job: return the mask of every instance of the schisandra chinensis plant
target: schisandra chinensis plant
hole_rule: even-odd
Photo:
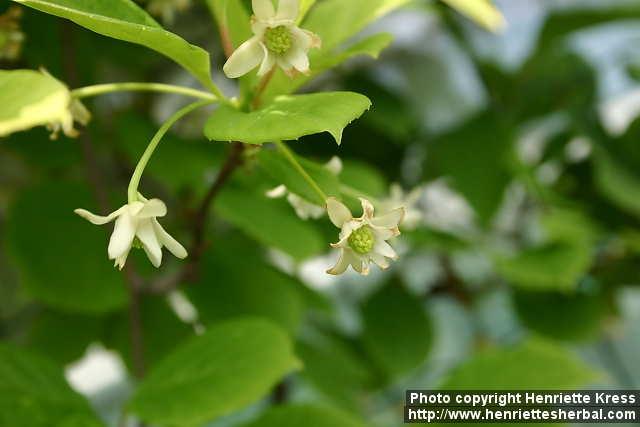
[[[286,388],[284,378],[308,365],[296,352],[306,304],[301,278],[310,267],[314,277],[340,287],[370,272],[372,263],[378,266],[373,279],[399,277],[405,265],[394,249],[432,238],[419,211],[421,186],[407,174],[405,184],[416,182],[416,190],[388,185],[392,174],[404,169],[402,143],[359,134],[377,119],[358,121],[363,114],[393,116],[377,129],[382,133],[402,120],[385,108],[377,109],[366,95],[345,89],[351,69],[367,69],[392,42],[392,34],[362,31],[380,18],[409,4],[411,0],[152,0],[11,0],[20,11],[0,16],[0,66],[42,65],[48,69],[1,69],[0,78],[0,234],[7,235],[16,259],[16,276],[26,287],[24,302],[29,315],[49,315],[65,327],[65,334],[34,331],[70,353],[86,351],[67,344],[67,332],[84,336],[84,330],[67,327],[68,315],[100,333],[85,340],[117,353],[136,380],[127,381],[132,393],[122,399],[120,425],[201,426],[267,399],[272,390]],[[16,388],[31,395],[0,401],[1,407],[20,407],[21,421],[0,412],[0,426],[99,426],[90,408],[64,381],[64,373],[46,365],[15,377]],[[16,178],[16,193],[4,193],[4,172],[29,171],[33,161],[34,189]],[[208,44],[211,53],[161,25],[148,11]],[[20,383],[39,377],[57,393],[54,399],[41,399],[38,385]],[[20,162],[5,154],[5,136],[21,146]],[[131,336],[103,331],[103,323],[123,324]],[[31,129],[48,127],[59,140],[51,141],[36,132],[20,134]],[[116,77],[144,76],[162,81],[108,81]],[[4,245],[0,245],[0,283],[4,283]],[[39,364],[39,360],[15,356],[13,360]],[[0,344],[0,367],[9,358]],[[359,425],[327,419],[325,425]],[[101,44],[101,36],[125,42],[119,47],[112,39]],[[65,355],[54,366],[71,364]],[[327,257],[340,254],[333,268]],[[43,303],[42,310],[31,310],[31,304]],[[351,215],[360,203],[362,216]],[[56,419],[43,421],[46,410]],[[97,77],[105,81],[83,86]],[[365,81],[356,87],[370,91]],[[12,226],[5,227],[5,211]]]

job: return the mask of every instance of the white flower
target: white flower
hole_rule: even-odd
[[[296,70],[302,73],[309,73],[309,60],[307,54],[309,49],[321,46],[321,41],[317,35],[309,31],[301,29],[296,25],[296,20],[299,14],[299,0],[279,0],[277,12],[271,0],[252,0],[253,10],[252,25],[253,37],[239,46],[229,58],[222,69],[229,78],[237,78],[244,75],[259,65],[258,76],[263,76],[272,70],[275,65],[279,66],[289,75],[293,75]]]
[[[71,98],[67,109],[62,116],[59,121],[54,122],[47,124],[47,129],[51,132],[50,137],[52,140],[56,140],[60,131],[62,131],[67,137],[74,138],[79,137],[79,132],[74,127],[74,122],[77,122],[84,126],[88,124],[91,119],[91,114],[81,101],[75,98]]]
[[[131,202],[107,216],[99,216],[82,209],[75,209],[75,213],[97,225],[102,225],[115,220],[115,226],[109,242],[108,251],[109,259],[115,260],[115,265],[121,269],[124,267],[128,254],[133,246],[141,246],[154,266],[159,267],[162,260],[162,246],[166,247],[174,256],[183,259],[188,255],[185,248],[165,231],[159,223],[156,218],[165,216],[167,212],[166,205],[159,199],[148,200],[139,195],[140,201]]]
[[[354,270],[366,276],[369,272],[369,265],[371,261],[378,265],[382,270],[390,267],[387,258],[397,260],[397,254],[386,241],[400,234],[398,227],[402,221],[405,214],[404,208],[398,208],[378,217],[374,217],[374,208],[368,200],[361,198],[363,214],[360,218],[354,218],[346,206],[333,197],[328,197],[327,202],[327,211],[332,223],[341,229],[338,242],[330,246],[341,249],[340,257],[336,265],[326,272],[335,275],[342,274],[351,265]]]
[[[272,198],[279,198],[287,196],[287,200],[294,209],[298,217],[304,220],[313,219],[318,219],[324,215],[324,208],[308,201],[294,193],[289,192],[285,185],[280,185],[266,192],[267,197]],[[336,156],[334,156],[323,166],[334,175],[339,175],[343,167],[341,159]]]
[[[395,183],[390,186],[390,192],[389,197],[381,201],[379,205],[379,210],[384,213],[391,211],[400,207],[404,207],[406,213],[401,225],[403,229],[413,230],[423,222],[424,217],[423,213],[417,206],[423,191],[423,187],[416,187],[407,194],[399,184]]]

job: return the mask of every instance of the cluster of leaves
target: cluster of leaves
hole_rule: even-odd
[[[389,181],[400,179],[401,159],[417,146],[425,152],[419,182],[444,178],[474,211],[474,224],[461,230],[425,225],[406,235],[412,256],[438,259],[440,274],[431,288],[410,291],[406,275],[392,273],[362,296],[357,289],[333,295],[310,289],[291,268],[275,269],[271,250],[295,263],[326,253],[326,242],[336,238],[327,222],[302,222],[284,201],[265,198],[265,191],[280,183],[312,204],[324,203],[277,152],[266,147],[250,155],[217,197],[208,231],[214,244],[202,255],[200,274],[179,288],[196,310],[198,319],[180,320],[164,296],[145,295],[140,307],[147,371],[126,403],[124,411],[156,426],[199,425],[242,411],[257,401],[271,402],[247,426],[313,425],[339,427],[371,426],[371,407],[386,397],[394,408],[402,399],[402,385],[423,386],[416,374],[437,356],[441,320],[428,312],[442,293],[464,311],[475,315],[485,297],[498,289],[506,292],[524,336],[513,342],[478,328],[466,358],[437,382],[441,388],[573,388],[595,382],[598,374],[561,344],[601,339],[608,319],[617,315],[616,296],[621,286],[637,282],[638,233],[640,182],[636,122],[620,137],[610,137],[597,116],[595,71],[563,43],[570,33],[589,26],[640,14],[636,8],[550,14],[534,51],[520,68],[508,73],[475,56],[466,24],[449,10],[417,7],[411,13],[438,13],[446,31],[469,54],[488,95],[482,111],[437,134],[425,131],[413,102],[427,96],[415,80],[412,96],[396,93],[361,70],[338,66],[353,56],[377,56],[391,41],[389,34],[377,34],[346,45],[354,35],[381,16],[408,4],[402,0],[303,0],[303,26],[321,36],[323,48],[311,53],[312,74],[291,79],[278,71],[261,95],[262,109],[247,112],[225,103],[207,118],[203,133],[210,141],[237,141],[260,146],[276,140],[303,140],[298,153],[320,159],[336,153],[327,131],[340,146],[345,168],[337,177],[312,160],[297,159],[327,195],[341,195],[343,187],[384,198]],[[63,376],[63,367],[82,356],[90,344],[98,342],[119,354],[133,372],[136,354],[130,341],[127,281],[105,259],[105,235],[72,216],[73,208],[96,206],[94,166],[110,184],[102,198],[119,203],[127,175],[155,129],[147,110],[157,99],[145,93],[132,99],[90,104],[95,118],[79,140],[48,141],[42,128],[15,134],[0,143],[0,317],[0,409],[0,425],[103,426],[85,399],[70,388]],[[123,76],[136,81],[161,74],[169,79],[167,63],[152,52],[86,32],[47,15],[28,12],[21,25],[28,36],[20,69],[44,64],[54,77],[35,71],[0,71],[0,136],[67,119],[73,94],[61,80],[73,87]],[[94,32],[150,48],[179,64],[205,88],[218,91],[211,78],[210,54],[167,30],[130,1],[18,0],[21,4],[70,20]],[[203,143],[199,128],[196,136],[168,135],[148,168],[144,184],[166,197],[177,229],[186,230],[209,182],[224,161],[226,144]],[[237,46],[250,36],[248,3],[238,0],[209,0],[205,3],[222,35],[219,45]],[[564,127],[549,139],[536,161],[524,161],[518,153],[518,140],[532,123],[561,114]],[[343,133],[343,129],[372,105],[367,97],[350,91],[292,94],[329,69],[338,69],[325,85],[364,92],[375,108]],[[480,279],[467,279],[454,262],[468,253],[480,253],[494,268]],[[514,188],[523,192],[512,227],[505,232],[499,220]],[[591,156],[577,163],[564,154],[577,137],[590,140]],[[258,78],[252,73],[240,79],[239,106],[255,96]],[[461,10],[491,27],[498,25],[495,16],[465,6]],[[562,174],[551,183],[539,180],[541,168],[558,164]],[[357,311],[358,328],[347,328],[341,320],[345,311]],[[409,54],[391,58],[416,74]],[[210,24],[204,34],[193,36],[207,40],[214,33]],[[158,276],[139,264],[144,279]],[[203,17],[196,5],[190,20]],[[216,52],[212,63],[222,62],[223,52]],[[303,404],[289,402],[298,393]]]

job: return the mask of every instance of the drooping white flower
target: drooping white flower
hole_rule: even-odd
[[[341,250],[340,256],[336,265],[326,272],[333,275],[343,274],[350,264],[354,270],[363,275],[369,274],[370,261],[376,263],[382,270],[389,267],[388,259],[397,260],[397,255],[393,248],[386,241],[400,234],[398,227],[402,221],[405,214],[404,208],[398,208],[378,217],[374,217],[374,208],[368,200],[361,198],[363,214],[360,218],[354,218],[346,206],[333,197],[328,197],[327,202],[327,211],[330,219],[335,226],[341,229],[339,236],[339,242],[330,245]]]
[[[60,131],[62,131],[67,137],[74,138],[78,137],[79,133],[74,127],[74,122],[80,123],[81,125],[86,126],[91,119],[91,114],[81,101],[75,98],[71,98],[69,102],[67,111],[62,116],[59,121],[53,122],[48,124],[47,129],[51,132],[50,137],[53,141],[57,139]]]
[[[304,220],[313,219],[317,219],[323,216],[325,211],[323,207],[319,206],[308,201],[294,193],[290,192],[285,185],[280,185],[266,192],[267,197],[272,198],[280,198],[286,196],[287,200],[294,209],[298,217]],[[341,159],[336,156],[334,156],[323,166],[334,175],[339,175],[343,167]]]
[[[97,225],[103,225],[115,220],[115,226],[108,247],[108,255],[119,269],[123,268],[131,248],[141,246],[154,266],[159,267],[162,260],[162,246],[166,247],[172,254],[181,259],[187,256],[187,250],[163,229],[156,218],[165,216],[167,212],[166,204],[158,199],[148,200],[139,195],[140,200],[126,204],[107,216],[99,216],[82,209],[75,209],[75,213]]]
[[[406,213],[401,225],[402,229],[412,230],[419,226],[424,220],[424,214],[417,206],[424,189],[419,186],[406,193],[399,184],[395,183],[390,186],[390,192],[388,197],[380,201],[379,207],[379,211],[383,213],[389,212],[400,207],[404,207]]]
[[[260,65],[258,76],[262,76],[270,72],[276,64],[289,75],[293,75],[296,70],[302,73],[309,73],[309,67],[308,51],[312,48],[320,47],[321,41],[317,35],[309,31],[299,28],[296,24],[296,20],[299,14],[299,0],[279,0],[277,12],[271,0],[252,0],[253,11],[252,24],[253,37],[239,46],[229,58],[222,69],[229,78],[238,78]]]

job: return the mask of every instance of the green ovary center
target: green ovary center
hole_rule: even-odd
[[[279,54],[284,54],[291,48],[292,44],[292,39],[291,32],[288,27],[284,26],[279,26],[272,28],[268,28],[265,33],[265,43],[268,50],[274,53]]]
[[[357,253],[363,255],[369,253],[373,249],[375,242],[375,237],[373,231],[368,225],[364,225],[357,229],[352,232],[348,239],[348,243],[351,248]]]
[[[144,247],[142,243],[136,235],[132,243],[132,248],[139,249],[143,249],[143,247]]]

